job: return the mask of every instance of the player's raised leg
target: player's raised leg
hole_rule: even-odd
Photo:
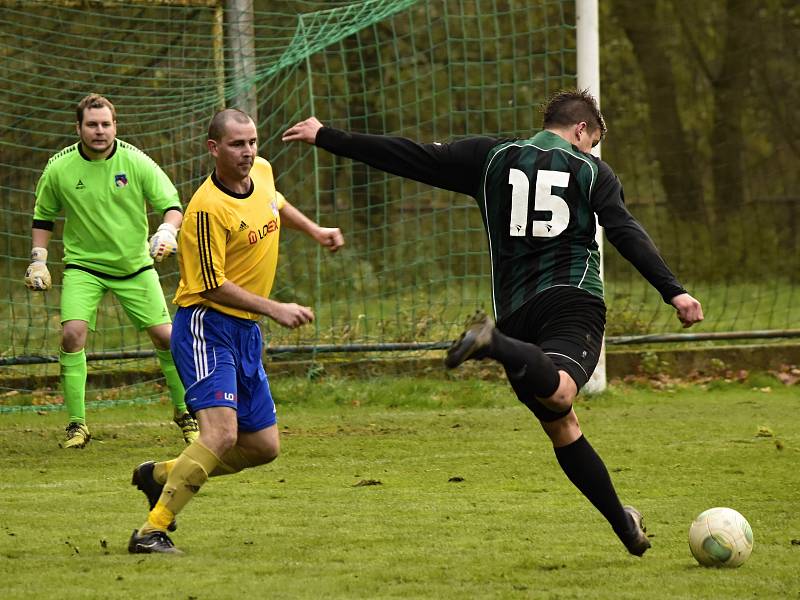
[[[446,352],[445,365],[453,369],[467,360],[476,360],[491,358],[499,362],[504,366],[509,377],[523,381],[536,397],[547,398],[556,393],[560,384],[560,377],[550,358],[536,345],[519,340],[504,334],[497,329],[491,319],[484,313],[479,311],[468,319],[465,330]]]
[[[583,435],[572,405],[580,387],[584,385],[596,364],[604,312],[596,301],[579,296],[570,299],[575,306],[576,314],[550,315],[545,319],[532,305],[515,320],[503,322],[503,328],[514,336],[501,332],[486,315],[476,315],[467,325],[466,331],[447,352],[453,363],[476,358],[493,358],[504,366],[508,379],[519,400],[535,414],[550,439],[560,466],[569,479],[604,517],[630,553],[640,556],[651,546],[645,534],[641,514],[630,506],[628,510],[621,504],[604,462]],[[540,341],[549,349],[547,353],[538,345],[512,336]]]

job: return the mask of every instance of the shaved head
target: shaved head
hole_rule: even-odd
[[[586,122],[589,129],[593,131],[600,131],[601,138],[605,137],[607,130],[605,122],[594,97],[586,90],[566,90],[555,94],[544,107],[543,128],[556,127],[565,127],[582,122]]]
[[[208,139],[219,142],[226,132],[227,123],[232,120],[242,124],[246,124],[252,121],[251,117],[242,111],[234,108],[220,110],[215,114],[210,123],[208,131]]]

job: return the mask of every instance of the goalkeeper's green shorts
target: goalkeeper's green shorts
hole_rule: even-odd
[[[65,268],[61,301],[61,323],[71,320],[80,320],[88,322],[90,330],[95,331],[97,309],[105,293],[110,290],[138,330],[143,330],[154,326],[171,322],[167,306],[157,273],[154,269],[148,269],[128,279],[114,279],[103,277],[75,268]]]

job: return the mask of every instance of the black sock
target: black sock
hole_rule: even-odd
[[[560,375],[552,361],[538,346],[509,337],[495,329],[492,336],[492,340],[488,355],[503,364],[510,380],[521,382],[538,398],[548,398],[554,394],[560,385]]]
[[[624,542],[629,540],[633,532],[630,519],[622,506],[614,488],[607,470],[602,460],[583,435],[582,436],[574,442],[566,446],[554,448],[555,454],[562,469],[570,480],[607,520],[618,537]]]

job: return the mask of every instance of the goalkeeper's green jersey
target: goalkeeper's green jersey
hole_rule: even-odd
[[[63,212],[65,217],[63,236],[65,265],[116,277],[125,277],[153,265],[147,246],[148,228],[146,201],[161,214],[170,209],[181,209],[178,193],[169,178],[153,160],[136,147],[121,140],[116,140],[114,151],[104,160],[91,160],[83,153],[79,142],[64,149],[50,158],[37,184],[33,227],[52,230],[55,219]]]

